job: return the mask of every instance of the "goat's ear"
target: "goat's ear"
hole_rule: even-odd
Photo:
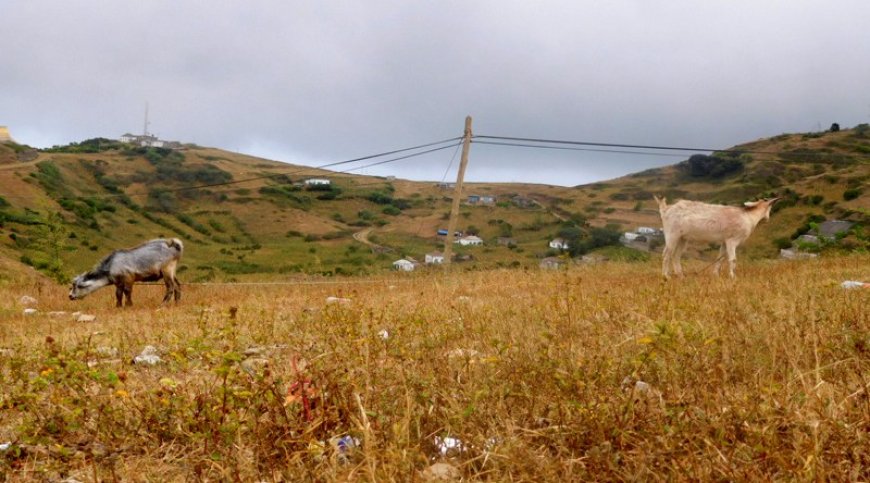
[[[748,202],[744,202],[744,206],[748,208],[752,208],[760,204],[763,201],[746,201]]]

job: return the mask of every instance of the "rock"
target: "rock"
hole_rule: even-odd
[[[422,473],[422,477],[424,481],[455,481],[461,479],[461,474],[458,468],[448,463],[440,462],[427,467]]]
[[[247,357],[255,356],[256,355],[260,355],[266,352],[266,348],[265,348],[261,346],[254,346],[248,348],[244,350],[243,354]]]
[[[88,322],[92,322],[96,320],[96,316],[95,315],[87,314],[81,314],[76,317],[76,321],[85,323]]]
[[[34,315],[38,313],[37,309],[33,308],[25,308],[23,311],[23,315]]]
[[[5,443],[0,443],[0,451],[4,451],[8,450],[11,446],[11,442],[7,442]]]
[[[330,296],[326,298],[326,303],[329,304],[347,304],[351,303],[351,299],[331,296]]]
[[[19,303],[23,306],[33,306],[37,304],[37,299],[27,295],[23,295],[19,300]]]
[[[135,364],[155,365],[163,361],[158,354],[158,350],[153,346],[149,345],[145,346],[140,354],[134,357],[133,362]]]
[[[382,329],[378,334],[381,339],[386,340],[390,337],[389,333],[386,329]]]

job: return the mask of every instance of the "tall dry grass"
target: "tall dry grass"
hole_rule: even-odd
[[[742,262],[737,281],[698,275],[664,283],[655,264],[608,264],[558,273],[498,271],[382,278],[354,284],[282,286],[187,286],[180,306],[155,311],[161,288],[137,286],[134,309],[114,310],[110,288],[76,304],[66,300],[64,287],[42,287],[37,316],[22,316],[16,299],[38,289],[27,284],[0,286],[0,443],[13,443],[0,454],[0,474],[13,481],[74,477],[82,481],[223,479],[232,480],[348,480],[405,481],[421,479],[421,471],[437,460],[454,464],[466,479],[499,481],[666,480],[867,480],[870,476],[870,348],[869,291],[841,290],[839,281],[870,276],[867,255],[796,263]],[[152,367],[129,363],[146,344],[158,347],[164,362]],[[49,310],[81,310],[98,315],[95,323],[79,323],[46,315]],[[328,440],[345,434],[356,438],[360,446],[342,452]],[[463,444],[442,454],[435,438],[457,438]],[[325,304],[328,295],[349,298],[351,303]]]

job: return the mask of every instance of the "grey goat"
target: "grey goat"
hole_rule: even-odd
[[[163,279],[166,287],[166,293],[163,299],[164,305],[174,297],[177,304],[181,296],[181,287],[176,275],[176,268],[183,251],[183,244],[178,238],[150,240],[134,248],[117,250],[107,256],[90,271],[77,276],[73,281],[69,297],[72,300],[80,299],[100,288],[112,284],[116,285],[116,306],[121,308],[124,295],[126,295],[126,306],[132,305],[131,297],[133,284],[138,281],[155,281]]]

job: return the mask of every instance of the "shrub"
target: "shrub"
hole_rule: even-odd
[[[685,174],[691,177],[702,178],[719,178],[742,171],[745,165],[739,154],[735,152],[722,155],[717,155],[711,156],[699,154],[691,156],[688,160],[682,162],[677,165],[678,169]]]
[[[843,194],[843,199],[847,201],[853,200],[857,198],[861,195],[862,191],[860,188],[852,188],[845,190]]]
[[[401,210],[395,206],[391,205],[387,205],[382,211],[384,214],[394,216],[401,214]]]

